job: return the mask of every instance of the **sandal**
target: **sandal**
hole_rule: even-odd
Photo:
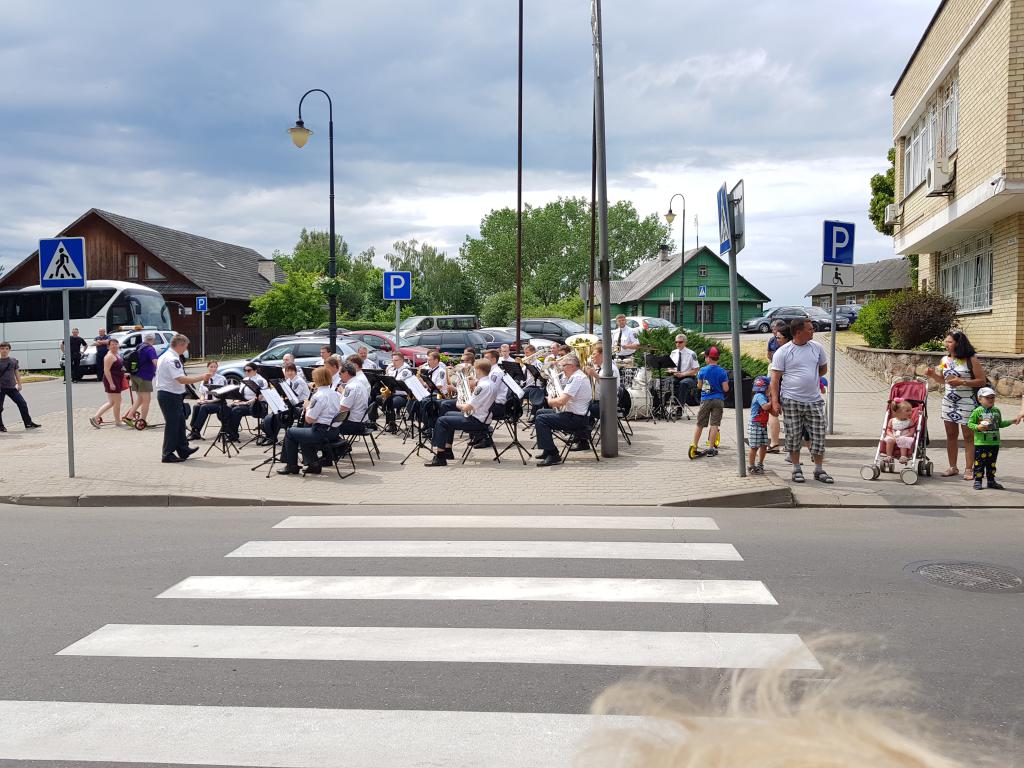
[[[948,469],[941,473],[940,477],[951,477],[959,474],[958,468],[954,467],[949,467]]]
[[[970,481],[974,480],[974,476],[973,469],[968,469],[964,471],[963,480]]]
[[[796,483],[804,483],[805,479],[802,471],[802,467],[799,463],[793,466],[792,475],[792,481]]]
[[[766,453],[777,454],[780,452],[781,444],[774,445],[767,446]]]
[[[827,484],[833,484],[834,480],[825,470],[821,469],[820,470],[816,469],[814,473],[814,480]]]

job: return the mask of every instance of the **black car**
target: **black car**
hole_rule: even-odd
[[[815,331],[831,331],[831,311],[817,306],[813,306],[804,308],[813,323]],[[850,319],[845,315],[837,311],[836,324],[837,330],[845,330],[849,328],[851,324]]]
[[[770,309],[762,316],[745,321],[742,325],[742,330],[746,332],[769,333],[773,322],[777,320],[783,320],[788,323],[796,319],[808,317],[808,313],[801,307],[783,306]]]
[[[487,343],[486,348],[491,349],[497,349],[504,344],[508,344],[512,352],[518,352],[519,350],[516,339],[516,334],[514,329],[485,328],[477,331],[486,339]],[[524,331],[521,335],[524,342],[529,338]]]
[[[402,334],[401,339],[403,346],[419,346],[438,350],[442,353],[459,357],[468,346],[481,351],[489,347],[485,337],[477,331],[465,330],[428,330],[426,331],[407,334]]]
[[[842,315],[846,317],[851,325],[856,321],[862,306],[857,304],[838,304],[836,308],[837,312],[837,316]]]
[[[521,320],[521,335],[525,338],[541,338],[564,344],[567,338],[574,335],[587,332],[585,328],[577,322],[560,318],[529,318]]]

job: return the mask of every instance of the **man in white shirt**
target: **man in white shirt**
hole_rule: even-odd
[[[379,370],[379,366],[373,359],[369,357],[369,352],[366,346],[361,345],[356,349],[361,361],[360,368],[366,370]]]
[[[696,354],[687,347],[687,337],[683,334],[678,334],[675,338],[675,348],[670,354],[675,370],[673,374],[675,381],[675,392],[677,400],[684,405],[689,404],[696,391],[696,377],[700,367]]]
[[[182,462],[199,449],[188,446],[183,398],[186,390],[184,385],[201,382],[208,382],[213,375],[208,372],[203,374],[190,376],[186,375],[181,356],[187,350],[189,343],[188,337],[177,333],[172,339],[170,347],[158,360],[155,383],[158,405],[165,420],[162,450],[162,462],[167,463]]]
[[[820,378],[828,372],[828,359],[823,346],[813,340],[813,324],[809,319],[801,318],[791,322],[792,340],[776,349],[770,364],[771,379],[770,390],[770,413],[783,414],[786,447],[792,463],[792,480],[797,483],[805,482],[800,461],[800,452],[805,433],[809,436],[811,456],[815,467],[814,480],[832,485],[833,479],[823,468],[826,427],[825,407],[820,388]]]
[[[219,363],[215,360],[207,362],[207,371],[210,375],[209,381],[198,385],[196,391],[200,398],[192,408],[189,438],[191,440],[202,440],[202,431],[209,416],[215,413],[221,415],[222,423],[228,418],[223,415],[226,410],[225,401],[213,395],[212,390],[227,385],[227,379],[218,373]]]
[[[635,352],[639,347],[638,337],[636,331],[628,326],[625,315],[619,314],[616,318],[617,327],[612,332],[612,341],[614,356],[619,362],[632,358]]]
[[[263,413],[260,403],[261,391],[269,386],[266,380],[258,374],[254,364],[247,363],[244,368],[244,374],[240,390],[241,400],[231,407],[227,422],[223,428],[227,435],[227,439],[232,442],[239,442],[239,427],[242,419],[248,415],[260,417]]]
[[[603,362],[603,345],[599,342],[593,346],[592,361],[584,370],[591,383],[592,397],[589,413],[592,418],[599,418],[601,401],[600,372]],[[616,384],[616,394],[620,385],[620,373],[617,365],[612,360],[611,367]],[[587,444],[578,444],[573,450],[585,450],[590,446]],[[611,408],[617,408],[617,393],[616,400],[611,404]]]
[[[386,423],[385,430],[391,433],[397,433],[397,411],[408,405],[408,394],[403,391],[394,391],[386,398],[378,397],[377,404],[384,409]],[[403,355],[396,351],[392,356],[392,361],[385,371],[385,375],[403,382],[416,374],[407,364]]]
[[[499,352],[499,362],[515,362],[511,355],[511,348],[509,344],[505,343],[500,345]]]
[[[349,415],[340,425],[339,434],[348,435],[359,435],[364,434],[370,395],[370,389],[365,377],[360,378],[360,373],[354,363],[347,362],[339,368],[343,387],[340,403],[340,411]]]
[[[284,367],[290,364],[296,367],[296,373],[299,378],[305,380],[305,375],[301,368],[296,363],[294,354],[288,353],[283,356],[282,361],[283,367]]]
[[[434,457],[425,466],[446,466],[448,459],[455,459],[451,448],[454,435],[457,431],[469,432],[475,435],[482,433],[486,435],[487,427],[491,420],[491,409],[495,396],[495,385],[490,378],[491,362],[485,358],[475,362],[475,369],[478,376],[478,382],[469,403],[461,403],[457,405],[458,412],[451,412],[439,417],[434,427],[432,438]]]
[[[315,369],[313,379],[317,387],[305,410],[304,425],[291,427],[286,432],[281,454],[286,467],[277,471],[279,475],[299,474],[298,459],[300,448],[306,467],[307,474],[321,474],[321,468],[316,454],[319,446],[330,437],[330,431],[335,418],[340,411],[340,397],[330,386],[330,374],[325,366]]]
[[[560,359],[564,377],[563,394],[556,398],[547,398],[547,403],[552,410],[544,409],[539,412],[535,420],[535,429],[537,444],[541,451],[537,466],[551,466],[561,463],[552,435],[553,429],[571,433],[576,437],[577,443],[589,440],[589,413],[591,397],[591,384],[587,376],[581,371],[578,357],[574,354],[569,354]]]
[[[492,416],[496,419],[502,419],[505,415],[505,406],[509,391],[507,386],[503,381],[505,373],[499,364],[499,355],[497,350],[490,349],[484,352],[484,356],[491,364],[489,376],[491,380],[496,386],[494,404],[491,409]]]
[[[310,389],[305,379],[299,377],[297,367],[293,364],[286,363],[283,367],[284,380],[283,386],[288,388],[294,395],[298,404],[290,407],[293,412],[296,408],[301,411],[301,405],[310,395]],[[256,442],[260,445],[272,445],[277,442],[282,422],[282,414],[270,413],[263,418],[262,427],[263,437]],[[285,399],[285,403],[290,405],[290,400]]]

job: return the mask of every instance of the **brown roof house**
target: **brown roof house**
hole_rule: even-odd
[[[839,286],[837,290],[837,303],[842,304],[865,304],[873,299],[911,287],[911,270],[908,258],[896,258],[854,265],[853,287]],[[831,307],[832,286],[820,283],[804,295],[810,297],[813,305],[827,308]]]

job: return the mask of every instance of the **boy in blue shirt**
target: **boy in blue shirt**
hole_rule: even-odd
[[[729,392],[728,373],[718,365],[719,353],[716,347],[710,347],[706,354],[706,365],[699,370],[697,377],[697,387],[701,394],[701,403],[699,408],[693,442],[689,449],[689,458],[694,459],[700,456],[714,456],[718,454],[717,447],[719,439],[719,433],[724,407],[724,395]],[[705,453],[697,450],[704,427],[709,427],[708,438],[710,447]]]
[[[764,376],[759,376],[754,379],[752,390],[753,392],[748,429],[749,454],[748,459],[748,474],[764,474],[764,461],[769,442],[767,430],[769,402],[766,393],[769,383],[768,379]]]

